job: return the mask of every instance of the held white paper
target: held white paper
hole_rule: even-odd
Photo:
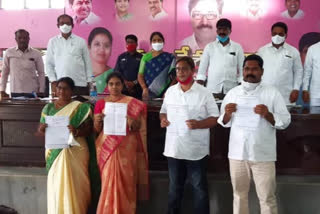
[[[45,135],[45,148],[50,149],[58,149],[67,148],[69,147],[68,142],[70,132],[67,126],[69,125],[69,117],[67,116],[46,116],[45,118],[46,124],[49,126],[46,128]]]
[[[167,134],[169,134],[177,136],[184,136],[189,133],[189,129],[187,125],[186,124],[186,120],[190,119],[189,118],[188,110],[188,106],[186,105],[168,105],[167,112],[167,118],[170,123],[170,124],[167,128]]]
[[[104,134],[111,135],[126,136],[127,118],[127,104],[125,103],[116,103],[106,102],[105,106],[104,115],[105,113],[104,122]]]
[[[255,130],[258,126],[261,118],[260,115],[259,115],[254,112],[254,108],[259,104],[259,100],[257,96],[239,96],[236,101],[237,105],[237,109],[234,115],[233,124],[239,127],[241,127],[250,130]]]

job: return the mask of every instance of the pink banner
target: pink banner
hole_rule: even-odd
[[[133,33],[137,35],[139,39],[139,48],[147,52],[150,48],[149,36],[154,31],[159,31],[163,33],[165,37],[165,49],[170,52],[175,52],[179,55],[185,55],[188,48],[180,48],[183,46],[190,46],[189,55],[192,54],[196,58],[202,53],[196,50],[202,50],[204,45],[215,39],[216,33],[216,21],[220,18],[227,18],[231,20],[233,25],[232,30],[231,39],[241,44],[246,52],[255,52],[258,48],[271,41],[271,29],[272,24],[278,21],[282,21],[286,23],[289,29],[287,42],[297,47],[300,37],[305,33],[320,30],[320,5],[317,0],[301,0],[301,4],[296,0],[279,0],[175,0],[162,0],[133,0],[129,1],[125,0],[109,1],[104,1],[94,0],[92,3],[92,10],[96,15],[100,17],[100,22],[92,24],[80,24],[76,26],[74,32],[86,38],[93,27],[100,26],[106,27],[112,34],[114,39],[113,48],[110,64],[113,65],[115,59],[121,52],[125,51],[125,44],[124,39],[125,35]],[[294,17],[290,17],[289,13],[285,16],[287,11],[297,11]],[[74,10],[73,12],[68,3],[68,13],[75,17]],[[151,18],[152,14],[156,14],[155,18]],[[121,15],[124,17],[121,21]],[[117,16],[117,11],[120,16]]]
[[[149,36],[154,31],[161,31],[165,37],[165,51],[174,52],[178,55],[185,55],[189,52],[194,58],[199,58],[202,49],[207,42],[215,39],[215,23],[220,18],[229,18],[232,22],[232,30],[231,39],[241,44],[246,52],[254,52],[263,45],[271,41],[270,29],[272,24],[278,21],[284,21],[289,27],[287,42],[297,47],[302,35],[309,32],[320,32],[320,7],[319,0],[198,0],[91,0],[74,0],[73,6],[67,0],[65,11],[75,18],[76,23],[73,32],[86,39],[93,28],[101,26],[107,28],[113,35],[112,53],[108,63],[112,68],[118,55],[126,50],[124,38],[126,34],[136,34],[139,39],[139,48],[146,52],[150,50]],[[59,33],[56,23],[56,19],[64,10],[44,10],[0,11],[0,17],[3,21],[0,25],[3,30],[0,36],[1,48],[5,48],[15,45],[13,32],[19,28],[25,28],[30,32],[31,38],[30,44],[35,47],[46,48],[49,38]],[[298,11],[292,19],[288,14]],[[87,15],[87,22],[81,19]],[[81,2],[77,7],[76,2]]]

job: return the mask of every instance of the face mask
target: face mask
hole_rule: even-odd
[[[136,50],[137,46],[136,44],[128,44],[126,47],[128,52],[134,52]]]
[[[72,28],[72,26],[70,25],[65,24],[60,26],[59,27],[60,31],[65,34],[67,34],[71,32]]]
[[[272,37],[272,43],[276,45],[282,44],[285,40],[285,36],[281,37],[283,36],[276,35]]]
[[[229,38],[229,36],[228,35],[224,37],[222,37],[218,35],[217,36],[218,40],[222,43],[226,42]]]
[[[176,79],[179,83],[183,85],[187,85],[192,82],[193,78],[193,77],[192,73],[185,81],[181,81],[177,76]]]
[[[257,86],[259,86],[261,82],[257,83],[253,83],[247,82],[243,80],[242,80],[241,84],[246,91],[250,91],[255,90]]]
[[[152,49],[156,51],[159,51],[163,49],[163,45],[165,44],[161,43],[152,43]]]

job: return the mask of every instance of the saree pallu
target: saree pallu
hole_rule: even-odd
[[[47,200],[48,204],[47,207],[48,214],[86,214],[91,201],[91,192],[89,174],[89,148],[85,137],[76,137],[75,139],[81,146],[74,146],[64,149],[46,149],[46,164],[48,172],[47,185]],[[53,103],[47,105],[43,110],[40,122],[45,124],[45,116],[69,116],[70,120],[70,124],[77,128],[85,121],[91,117],[91,110],[89,105],[75,101],[60,109],[56,110]]]
[[[98,206],[97,214],[132,214],[136,213],[136,206],[137,196],[139,200],[147,200],[149,196],[148,161],[146,139],[146,105],[142,102],[131,97],[125,97],[118,101],[118,103],[127,103],[128,107],[127,116],[140,121],[141,125],[140,130],[135,132],[127,130],[127,136],[119,136],[105,135],[102,131],[96,141],[97,153],[97,158],[101,176],[101,193]]]
[[[175,77],[174,66],[175,68],[175,60],[176,62],[174,55],[171,54],[166,52],[164,52],[159,55],[158,56],[153,58],[146,62],[145,67],[144,78],[149,90],[152,94],[153,96],[157,97],[161,97],[166,90],[169,86],[171,82]]]

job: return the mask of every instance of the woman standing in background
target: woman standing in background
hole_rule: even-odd
[[[174,71],[175,63],[175,57],[173,54],[163,51],[164,41],[164,36],[159,32],[153,32],[150,37],[150,43],[152,47],[152,50],[144,55],[141,60],[140,64],[138,77],[138,81],[143,90],[142,97],[145,100],[151,98],[162,97],[167,88],[174,83],[176,83],[175,76],[175,69]]]

